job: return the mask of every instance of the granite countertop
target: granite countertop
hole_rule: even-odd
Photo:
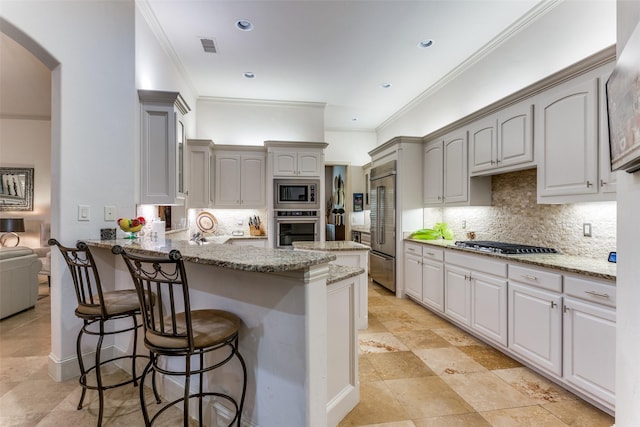
[[[134,239],[96,240],[83,240],[90,246],[110,249],[115,245],[119,245],[132,253],[154,256],[160,256],[168,254],[173,249],[179,250],[185,261],[213,265],[225,268],[254,272],[281,272],[299,270],[310,266],[328,263],[335,260],[336,256],[330,253],[261,248],[250,246],[239,246],[224,244],[231,236],[216,236],[216,241],[199,245],[175,235],[165,239],[153,239],[145,237]]]
[[[356,242],[346,240],[344,241],[315,241],[311,242],[307,241],[293,242],[293,247],[296,249],[312,251],[369,251],[370,247]]]
[[[455,245],[455,240],[421,240],[408,238],[404,240],[428,245],[475,254],[512,261],[560,270],[566,272],[584,275],[596,278],[615,281],[616,279],[616,264],[603,259],[598,259],[568,255],[559,253],[553,254],[537,254],[507,255],[476,251],[478,250],[462,248]]]
[[[329,264],[329,269],[327,281],[327,285],[329,285],[351,277],[354,277],[364,273],[365,271],[364,269],[359,267],[345,266]]]

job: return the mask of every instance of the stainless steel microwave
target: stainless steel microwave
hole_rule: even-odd
[[[320,185],[319,180],[313,180],[296,179],[292,180],[274,180],[274,209],[320,209],[319,198]]]

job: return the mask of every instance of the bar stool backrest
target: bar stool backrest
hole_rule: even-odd
[[[143,315],[143,323],[145,330],[145,341],[148,346],[156,348],[163,353],[169,352],[173,354],[190,354],[194,352],[194,342],[191,319],[191,314],[188,285],[184,264],[180,252],[176,250],[171,251],[168,258],[151,258],[129,253],[119,246],[115,246],[111,252],[121,254],[130,273],[136,289]],[[153,294],[156,299],[155,304],[149,300]]]
[[[94,318],[100,316],[105,319],[107,318],[107,310],[104,301],[101,283],[98,271],[96,267],[94,259],[87,244],[81,241],[77,243],[75,248],[71,247],[66,247],[61,244],[54,238],[48,240],[49,246],[57,246],[65,260],[71,274],[74,285],[78,306],[75,313],[80,317]]]

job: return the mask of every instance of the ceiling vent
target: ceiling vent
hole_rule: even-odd
[[[215,44],[215,40],[211,38],[202,38],[200,39],[204,52],[209,53],[217,53],[217,49]]]

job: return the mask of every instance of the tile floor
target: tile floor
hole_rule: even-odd
[[[614,423],[613,418],[482,343],[409,300],[399,300],[383,288],[371,283],[369,303],[369,329],[360,333],[360,363],[361,403],[340,423],[340,427],[361,426],[375,427],[500,426],[554,426],[609,427]],[[84,409],[75,410],[81,390],[75,379],[60,383],[50,380],[47,370],[47,360],[50,349],[50,311],[47,285],[41,286],[43,296],[34,309],[0,321],[0,426],[94,426],[97,418],[97,392],[88,392]],[[142,426],[142,417],[139,410],[137,389],[125,387],[107,391],[104,426]],[[176,408],[160,425],[177,426],[181,413]],[[113,372],[117,378],[122,372]]]

